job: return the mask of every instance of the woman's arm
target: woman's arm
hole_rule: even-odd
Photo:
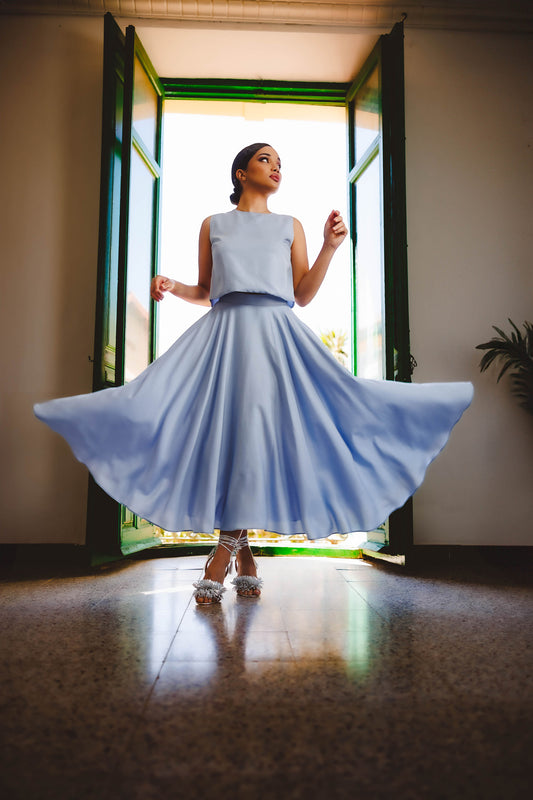
[[[293,270],[293,280],[295,300],[298,305],[305,306],[314,298],[323,281],[334,253],[339,246],[344,240],[348,232],[343,220],[338,211],[334,209],[327,218],[324,229],[324,243],[316,260],[310,270],[309,268],[305,236],[302,225],[298,220],[294,218],[294,238],[291,250],[291,259]]]
[[[200,231],[199,240],[199,276],[197,285],[188,285],[160,275],[153,277],[151,284],[151,297],[158,302],[163,299],[165,292],[169,292],[175,296],[198,305],[210,306],[209,295],[210,291],[212,264],[212,257],[210,239],[210,217],[203,221]]]

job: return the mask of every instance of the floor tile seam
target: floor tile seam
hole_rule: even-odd
[[[283,645],[281,653],[273,658],[270,654],[266,660],[271,661],[284,662],[289,660],[294,662],[295,654],[290,639],[286,631],[276,632],[278,631],[260,632],[260,637],[264,638],[265,635],[274,634],[278,637],[280,633],[284,636],[280,641]],[[179,658],[168,658],[164,663],[187,663],[194,664],[201,662],[216,663],[220,661],[220,653],[215,650],[210,657],[206,655],[195,654],[191,656]],[[247,650],[246,639],[243,644],[243,653],[242,657],[245,662],[257,661],[264,662],[265,656],[261,654],[257,654],[257,648],[250,644],[252,655]],[[224,655],[221,662],[228,663],[235,660],[234,653]],[[241,656],[237,656],[238,661]]]
[[[291,612],[285,609],[283,605],[279,605],[283,630],[288,634],[290,627],[289,623],[288,616]]]
[[[175,632],[170,641],[165,654],[162,659],[159,668],[155,677],[151,684],[149,689],[143,702],[140,714],[143,719],[147,707],[161,673],[177,635],[184,617],[192,602],[192,596],[184,609]]]
[[[289,631],[287,629],[284,633],[289,647],[292,662],[293,661],[297,661],[299,660],[295,652],[289,635]],[[279,659],[281,661],[285,659]]]
[[[179,632],[185,616],[187,612],[191,606],[193,598],[191,594],[189,602],[185,605],[173,636],[172,637],[169,646],[165,655],[162,660],[162,664],[164,663],[173,644]]]
[[[391,620],[380,612],[377,607],[376,607],[353,586],[353,582],[350,582],[349,585],[351,590],[356,593],[361,600],[375,613],[376,613],[381,620],[387,625],[390,626],[391,624]]]

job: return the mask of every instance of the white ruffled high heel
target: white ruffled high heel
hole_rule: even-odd
[[[238,596],[254,599],[260,597],[263,579],[255,576],[237,576],[231,581]],[[236,543],[235,555],[245,547],[249,546],[247,530],[243,532]],[[257,569],[257,565],[254,558],[254,563]]]
[[[207,605],[221,603],[223,593],[227,591],[221,582],[204,578],[192,584],[195,588],[194,597],[196,601],[199,605]],[[217,545],[212,550],[209,554],[205,566],[204,571],[204,575],[219,545],[230,553],[230,560],[225,572],[225,578],[232,569],[232,561],[237,551],[237,539],[226,534],[220,534]]]

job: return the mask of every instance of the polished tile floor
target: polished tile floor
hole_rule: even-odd
[[[228,590],[221,606],[197,608],[191,600],[191,582],[201,575],[203,558],[134,560],[89,573],[10,571],[0,581],[1,714],[0,795],[7,800],[219,798],[285,798],[456,799],[510,800],[532,796],[532,744],[533,590],[523,573],[495,568],[412,574],[359,561],[300,558],[260,558],[265,587],[260,601],[237,598]]]

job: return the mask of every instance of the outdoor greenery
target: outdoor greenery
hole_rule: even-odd
[[[485,371],[495,360],[500,359],[503,364],[497,379],[498,382],[506,372],[510,371],[511,379],[511,391],[518,401],[519,405],[529,413],[533,415],[533,324],[529,322],[523,322],[524,333],[509,319],[512,329],[510,336],[496,326],[492,327],[500,336],[479,345],[475,348],[486,351],[480,362],[480,368],[481,372]]]
[[[331,329],[330,331],[324,332],[320,335],[321,340],[343,366],[348,366],[348,355],[344,348],[347,341],[347,335],[344,331],[337,332]]]
[[[248,532],[250,542],[255,545],[276,544],[282,543],[290,545],[304,546],[308,544],[316,546],[316,543],[308,539],[305,534],[284,535],[258,529],[250,529]],[[211,534],[184,531],[178,532],[160,531],[162,544],[215,544],[218,540],[218,531]],[[349,538],[349,534],[333,534],[327,538],[328,545],[337,545],[342,543]]]

